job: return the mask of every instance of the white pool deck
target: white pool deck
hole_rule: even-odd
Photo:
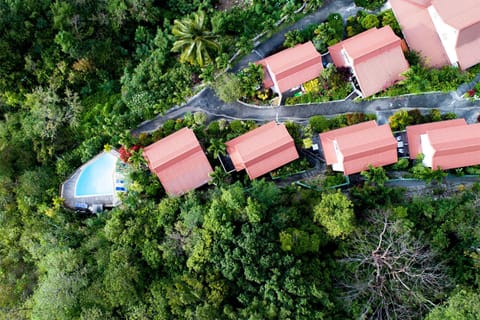
[[[100,153],[94,157],[84,164],[73,173],[61,186],[60,195],[64,200],[64,205],[69,208],[74,209],[76,208],[77,204],[85,204],[90,207],[94,205],[102,205],[105,207],[114,207],[120,204],[121,202],[115,191],[113,195],[83,196],[79,197],[75,196],[75,191],[76,183],[83,169],[98,158],[104,155],[105,151]],[[119,153],[115,150],[108,151],[117,157],[119,157]],[[113,180],[112,183],[116,183]]]

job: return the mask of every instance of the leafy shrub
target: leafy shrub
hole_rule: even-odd
[[[328,188],[334,187],[342,184],[346,183],[346,177],[342,174],[344,173],[340,173],[336,172],[338,173],[333,173],[333,175],[328,175],[326,176],[324,181],[323,182],[323,187]]]
[[[330,128],[333,129],[340,128],[348,126],[347,125],[347,121],[346,116],[347,115],[343,114],[330,119],[329,118]]]
[[[448,112],[444,114],[442,114],[442,120],[449,120],[456,119],[457,117],[456,113],[452,112]]]
[[[436,109],[431,109],[429,112],[428,119],[429,121],[427,122],[435,122],[440,121],[442,120],[442,116],[440,110]]]
[[[303,172],[304,171],[310,169],[312,166],[308,160],[304,158],[300,158],[283,166],[278,169],[271,172],[271,176],[275,178],[285,177],[288,176]]]
[[[293,47],[298,44],[306,42],[314,39],[315,35],[314,31],[317,27],[319,25],[315,24],[310,24],[305,28],[301,30],[299,29],[292,30],[290,31],[285,34],[285,40],[283,44],[283,46],[288,48]]]
[[[320,91],[319,83],[319,79],[317,78],[315,78],[303,84],[303,87],[306,93],[310,93],[311,92],[315,93]]]
[[[393,131],[397,131],[404,130],[408,125],[412,125],[432,122],[455,119],[458,118],[456,114],[452,112],[441,114],[440,110],[436,109],[431,109],[428,114],[422,115],[418,109],[406,110],[403,109],[396,112],[391,116],[389,118],[389,124]]]
[[[287,121],[285,124],[286,128],[290,135],[293,139],[295,143],[296,144],[300,145],[302,142],[302,128],[298,123],[291,121]]]
[[[330,127],[330,124],[328,119],[321,115],[316,115],[309,118],[309,124],[312,130],[319,133],[327,131]]]
[[[220,128],[219,123],[218,121],[214,121],[210,122],[207,128],[207,130],[208,134],[214,136],[214,137],[218,136],[220,132]]]
[[[230,131],[237,134],[241,134],[245,132],[244,126],[242,121],[240,120],[234,120],[229,123]]]
[[[119,150],[120,158],[124,163],[128,163],[131,156],[133,151],[137,151],[141,148],[139,147],[141,146],[135,145],[130,148],[126,148],[125,146],[121,146]]]
[[[378,17],[380,19],[381,25],[381,26],[385,26],[389,25],[397,36],[402,36],[402,33],[401,28],[396,18],[391,9],[389,9],[380,13]]]
[[[264,75],[263,66],[259,64],[249,63],[249,65],[241,71],[238,75],[240,81],[239,85],[243,93],[247,97],[254,97],[257,90],[262,86]]]
[[[368,14],[362,19],[361,19],[360,23],[363,28],[363,29],[367,30],[373,28],[378,27],[380,22],[376,15],[372,14]]]
[[[366,12],[361,10],[357,12],[356,16],[351,16],[347,18],[346,29],[347,37],[351,37],[360,33],[366,30],[376,27],[383,27],[389,25],[396,34],[401,37],[402,35],[401,29],[391,9],[389,9],[379,13],[378,15],[366,13]]]
[[[404,170],[408,168],[409,166],[409,160],[406,158],[401,158],[397,161],[398,162],[394,164],[390,167],[394,170]]]
[[[301,31],[297,29],[289,31],[285,35],[285,40],[283,44],[284,47],[289,48],[293,47],[298,44],[301,43],[305,42],[305,38],[303,36]]]
[[[169,119],[164,122],[162,128],[163,126],[163,132],[165,136],[166,136],[174,132],[175,128],[175,120],[171,119]]]
[[[344,99],[351,91],[351,84],[349,83],[350,71],[345,68],[337,68],[333,65],[330,65],[329,67],[323,70],[318,79],[319,86],[319,91],[317,92],[311,91],[299,96],[290,97],[286,99],[286,105],[290,105],[306,103],[324,102]]]
[[[361,25],[358,21],[357,17],[351,16],[347,18],[346,27],[346,32],[347,38],[353,37],[354,36],[364,31],[363,27]],[[357,13],[357,16],[362,12],[363,11],[359,11],[359,13]]]
[[[454,90],[463,83],[467,82],[471,76],[468,72],[464,72],[457,68],[452,66],[444,66],[439,69],[425,67],[421,65],[411,65],[410,69],[405,72],[406,79],[389,88],[384,92],[379,95],[383,95],[390,96],[403,94],[429,92],[435,91],[448,92]]]
[[[313,40],[316,49],[323,53],[328,51],[328,46],[334,45],[344,39],[344,28],[343,19],[339,13],[333,13],[328,16],[327,21],[322,23],[316,28],[314,32],[316,36]]]
[[[244,92],[242,88],[241,83],[240,77],[234,74],[228,73],[224,73],[216,79],[214,85],[214,89],[216,94],[222,101],[227,102],[232,102],[237,100],[244,96]]]
[[[347,122],[348,126],[354,125],[365,121],[365,113],[355,112],[354,113],[350,113],[346,115]]]
[[[424,118],[418,109],[406,110],[402,109],[395,113],[389,117],[389,122],[390,126],[393,131],[398,131],[403,130],[409,125],[413,125],[427,122],[425,116]]]

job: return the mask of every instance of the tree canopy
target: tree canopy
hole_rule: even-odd
[[[181,51],[180,61],[185,61],[202,67],[207,64],[212,62],[214,58],[213,54],[221,49],[216,41],[216,36],[209,29],[207,25],[207,18],[204,11],[198,11],[191,16],[180,20],[175,20],[172,32],[176,39],[171,50],[175,52]]]
[[[273,29],[280,18],[290,21],[298,17],[292,13],[305,4],[303,0],[253,0],[225,10],[216,10],[217,2],[206,0],[154,0],[76,1],[17,0],[0,2],[0,265],[0,319],[332,319],[373,318],[404,305],[410,318],[473,318],[478,312],[480,225],[480,186],[446,186],[442,172],[416,170],[417,175],[438,183],[428,186],[433,193],[411,192],[389,187],[381,170],[371,170],[365,173],[368,180],[345,190],[315,191],[268,178],[250,181],[244,172],[226,174],[215,156],[225,153],[224,142],[260,125],[252,120],[215,120],[201,112],[185,114],[183,118],[166,120],[156,132],[131,135],[131,129],[191,97],[202,78],[212,82],[216,75],[227,67],[234,52],[251,52],[252,35]],[[145,146],[188,125],[200,139],[214,168],[212,183],[180,197],[167,197],[158,178],[145,167],[140,148]],[[122,205],[88,216],[63,207],[58,186],[79,167],[101,151],[120,147],[127,163],[131,188],[121,196]],[[251,65],[221,87],[227,100],[256,94],[263,75],[262,66]],[[449,89],[437,83],[442,76],[458,85],[465,77],[449,67],[433,73],[419,66],[411,71],[412,79],[402,85],[411,89],[426,88]],[[329,67],[308,89],[333,97],[345,90],[347,72]],[[368,116],[358,113],[331,118],[312,117],[306,130],[319,132],[368,120]],[[399,130],[409,124],[444,119],[436,110],[424,116],[417,109],[392,117]],[[333,14],[324,26],[329,35],[317,35],[324,45],[338,40],[343,22]],[[297,142],[301,139],[299,123],[287,122],[287,128]],[[429,285],[431,278],[417,277],[421,269],[442,280],[442,285]],[[322,5],[320,0],[306,2],[305,10]],[[391,14],[377,19],[392,21]],[[372,300],[381,310],[370,308]]]

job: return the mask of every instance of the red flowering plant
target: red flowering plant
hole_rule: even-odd
[[[120,159],[125,163],[129,162],[130,158],[132,155],[132,151],[137,151],[141,148],[139,147],[141,146],[135,145],[129,148],[128,148],[124,146],[121,146],[119,150],[120,155]]]

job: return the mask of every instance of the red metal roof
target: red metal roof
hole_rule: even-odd
[[[454,1],[450,0],[432,0],[432,4],[442,18],[445,22],[453,27],[458,30],[463,30],[480,22],[480,1],[476,0],[458,0]]]
[[[286,49],[257,62],[263,65],[265,73],[264,84],[265,88],[277,87],[278,91],[282,93],[287,91],[317,77],[323,69],[322,59],[320,53],[316,50],[311,41],[301,44],[292,48]]]
[[[449,0],[432,0],[432,7],[436,10],[443,21],[458,31],[454,50],[456,51],[458,63],[461,69],[466,69],[480,62],[480,1],[476,0],[459,0],[455,1]]]
[[[144,148],[143,156],[147,161],[150,169],[157,175],[168,195],[181,195],[206,183],[211,179],[209,174],[213,171],[193,131],[188,128],[184,128]]]
[[[420,137],[421,135],[433,130],[453,127],[457,128],[460,126],[467,126],[465,119],[461,118],[457,119],[436,122],[421,124],[417,125],[407,126],[406,130],[407,134],[408,144],[410,159],[415,159],[422,151]]]
[[[326,162],[330,165],[337,162],[337,158],[333,142],[335,141],[336,137],[340,135],[353,133],[370,128],[378,126],[373,119],[372,121],[364,122],[355,125],[333,130],[328,131],[320,134],[320,138]]]
[[[389,0],[393,11],[402,29],[402,32],[408,44],[411,49],[417,51],[426,58],[426,63],[433,67],[439,67],[450,63],[432,20],[428,11],[431,1],[423,1],[423,5],[415,4],[413,0]]]
[[[403,1],[409,2],[413,4],[420,5],[418,6],[428,7],[431,3],[432,0],[405,0]]]
[[[320,138],[326,161],[328,165],[333,165],[334,170],[341,171],[346,175],[357,173],[367,169],[369,165],[376,167],[388,165],[397,162],[397,143],[388,125],[377,126],[376,121],[370,121],[343,128],[333,130],[320,134]]]
[[[427,63],[436,67],[453,63],[458,62],[461,69],[466,69],[480,62],[480,12],[480,1],[476,0],[459,0],[455,1],[449,0],[424,0],[422,5],[412,0],[407,1],[403,0],[390,0],[390,3],[404,34],[406,40],[411,48],[422,53],[427,59]],[[457,30],[455,39],[453,39],[454,43],[451,48],[445,48],[440,38],[439,34],[445,34],[446,30],[437,30],[434,22],[432,18],[432,12],[437,12],[442,22]],[[453,61],[454,59],[453,54],[450,60],[445,52],[451,50],[455,52],[457,61]]]
[[[273,121],[264,125],[227,142],[226,141],[227,151],[237,171],[244,169],[252,180],[286,164],[298,158],[299,156],[292,138],[289,134],[284,124],[277,124]]]
[[[329,50],[334,63],[338,67],[351,67],[356,77],[363,95],[367,97],[387,88],[403,78],[401,74],[410,68],[403,54],[401,39],[395,35],[390,26],[386,26],[379,29],[373,28],[330,47]]]
[[[428,131],[426,132],[425,137],[422,141],[428,144],[427,148],[431,148],[432,152],[428,155],[428,151],[426,152],[429,158],[425,160],[430,163],[433,169],[439,168],[444,170],[480,164],[480,124],[467,125],[455,127],[449,127]]]

